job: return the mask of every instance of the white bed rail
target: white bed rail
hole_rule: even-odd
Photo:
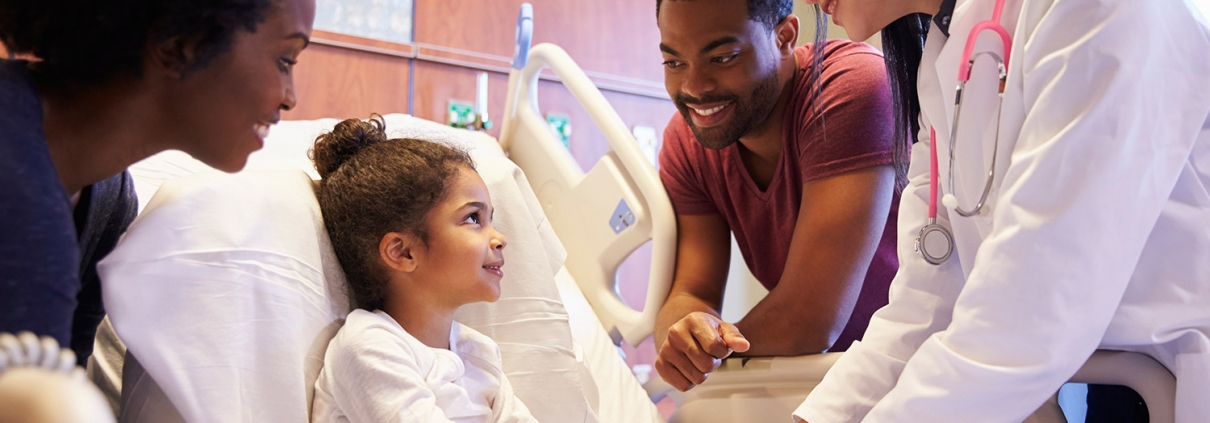
[[[512,161],[523,169],[553,228],[568,251],[566,266],[616,344],[623,339],[635,346],[652,333],[657,313],[670,289],[675,256],[676,226],[671,204],[654,168],[647,160],[625,124],[586,75],[560,47],[543,43],[528,49],[532,17],[530,9],[523,7],[518,23],[518,47],[510,77],[500,142]],[[550,67],[606,136],[609,151],[585,174],[565,147],[556,139],[539,111],[537,93],[540,71]],[[648,241],[652,242],[651,266],[643,311],[637,311],[626,304],[618,294],[616,269],[632,252]]]
[[[1100,350],[1094,353],[1076,374],[1071,378],[1070,382],[1081,383],[1119,385],[1131,388],[1142,397],[1147,407],[1150,423],[1171,423],[1175,421],[1176,378],[1167,368],[1149,356],[1140,353],[1117,351]]]
[[[711,374],[706,382],[685,393],[672,391],[670,395],[678,407],[668,422],[718,423],[740,421],[787,421],[790,415],[801,403],[843,353],[827,353],[792,357],[733,358],[725,360],[722,367]],[[1100,350],[1094,353],[1069,381],[1075,383],[1109,384],[1126,386],[1138,392],[1147,406],[1150,423],[1173,423],[1175,419],[1175,399],[1176,379],[1165,367],[1150,357],[1140,353]]]

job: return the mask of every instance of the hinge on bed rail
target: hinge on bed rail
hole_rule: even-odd
[[[615,346],[621,346],[624,339],[617,327],[615,326],[608,331],[609,337],[610,335],[611,340]]]

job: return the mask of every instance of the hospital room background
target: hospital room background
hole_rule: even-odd
[[[318,0],[314,35],[297,68],[295,80],[299,106],[282,114],[282,120],[367,117],[372,113],[404,113],[427,120],[480,130],[498,138],[501,128],[496,118],[504,109],[509,66],[513,52],[514,19],[524,0]],[[560,45],[585,72],[633,132],[635,139],[654,164],[665,125],[676,110],[664,89],[654,0],[528,0],[534,10],[533,44],[548,42]],[[546,73],[538,89],[538,99],[549,122],[581,167],[588,170],[608,149],[604,136],[556,76]],[[724,318],[734,322],[765,295],[766,291],[749,273],[733,243],[731,271],[723,311]],[[637,310],[643,307],[651,251],[647,246],[637,249],[618,270],[618,284],[623,298]],[[636,347],[621,343],[626,360],[640,382],[657,376],[651,366],[656,357],[651,338]],[[813,41],[814,11],[801,1],[795,3],[795,12],[804,23],[799,44]],[[830,24],[828,38],[846,38],[842,28]],[[667,399],[658,404],[666,417],[675,406]],[[877,35],[869,41],[877,46]]]
[[[315,30],[294,74],[298,106],[285,112],[264,150],[274,150],[273,138],[290,140],[293,157],[289,166],[310,165],[292,150],[307,146],[320,126],[330,129],[335,119],[367,118],[373,113],[387,115],[388,124],[415,125],[411,133],[470,139],[473,150],[488,142],[502,160],[487,156],[484,163],[494,170],[522,168],[532,184],[543,166],[523,163],[501,135],[506,120],[516,128],[522,120],[514,105],[510,119],[503,118],[509,101],[526,103],[520,87],[510,94],[510,77],[523,72],[516,62],[521,14],[532,13],[532,47],[547,42],[565,51],[575,66],[615,113],[643,157],[654,167],[666,124],[676,111],[664,87],[654,0],[316,0]],[[690,394],[652,395],[659,413],[651,421],[689,422],[764,421],[762,416],[788,416],[840,354],[761,360],[723,368],[712,375],[712,386],[699,386]],[[604,340],[591,347],[598,357],[624,355],[625,368],[582,357],[577,343],[576,360],[590,365],[585,381],[597,377],[598,386],[585,385],[582,397],[607,423],[609,415],[642,415],[644,411],[631,409],[652,407],[647,397],[660,380],[652,367],[656,354],[651,338],[611,333],[608,322],[589,321]],[[617,151],[617,133],[600,129],[600,114],[587,110],[582,90],[573,89],[570,75],[547,68],[540,73],[535,87],[523,84],[539,105],[544,126],[583,171],[589,171]],[[1151,421],[1171,421],[1171,398],[1175,379],[1153,361],[1115,355],[1091,364],[1091,379],[1080,372],[1073,382],[1124,384],[1141,391],[1153,412]],[[646,286],[653,277],[653,242],[637,248],[616,270],[617,293],[631,308],[642,310],[649,294]],[[737,321],[768,292],[750,274],[734,242],[722,315],[726,321]],[[144,405],[171,404],[164,396],[175,397],[179,411],[208,416],[198,421],[218,421],[220,406],[189,396],[188,384],[165,377],[149,394]],[[799,46],[814,41],[814,11],[801,0],[795,0],[794,12],[802,21]],[[483,172],[490,188],[521,186],[526,176],[500,178]],[[1098,379],[1102,374],[1118,374],[1125,362],[1137,379]],[[245,414],[268,406],[252,403],[229,407]],[[843,29],[829,23],[828,39],[847,39]],[[591,309],[582,295],[574,305],[564,296],[567,309]],[[451,135],[451,126],[489,135]],[[542,195],[525,189],[513,197],[523,200]],[[572,338],[582,334],[572,312]],[[272,404],[278,409],[299,409],[298,404]],[[878,33],[866,42],[881,49]],[[300,378],[304,372],[295,367],[286,373]],[[141,209],[152,198],[140,192]],[[154,166],[177,165],[171,160],[162,160]],[[0,57],[11,57],[0,44]],[[508,151],[516,166],[502,157]],[[315,368],[305,369],[313,380]],[[1080,413],[1078,405],[1065,412]],[[555,279],[567,274],[570,263]],[[298,394],[289,401],[301,402]]]
[[[299,103],[296,108],[282,113],[282,121],[295,121],[328,118],[367,118],[372,113],[386,114],[401,113],[442,124],[484,132],[498,139],[501,133],[500,118],[505,108],[510,67],[513,58],[516,17],[524,2],[532,4],[534,45],[551,42],[565,50],[603,95],[634,136],[644,154],[654,166],[665,125],[676,111],[664,88],[654,0],[319,0],[311,44],[301,56],[294,78]],[[591,168],[610,149],[605,136],[557,76],[548,70],[542,74],[536,96],[550,128],[584,170]],[[735,322],[765,295],[766,291],[749,272],[734,244],[722,317]],[[636,250],[616,272],[620,294],[632,307],[642,310],[651,260],[650,244]],[[656,354],[650,338],[634,347],[623,341],[618,349],[640,383],[658,377],[652,367]],[[796,1],[794,10],[803,22],[799,45],[813,41],[815,14],[804,2]],[[656,405],[666,419],[676,406],[667,398]],[[831,24],[827,38],[846,38],[843,29]],[[0,56],[11,57],[1,44]],[[869,41],[879,48],[877,34]]]
[[[513,52],[514,18],[525,0],[318,0],[314,35],[296,70],[295,83],[300,101],[296,108],[282,114],[282,120],[300,120],[330,117],[368,117],[370,113],[406,113],[419,118],[482,130],[496,138],[501,134],[498,117],[504,109],[509,67]],[[527,0],[534,8],[533,44],[547,42],[559,45],[577,62],[631,130],[654,166],[665,124],[676,111],[664,88],[654,0]],[[538,89],[538,100],[548,121],[581,167],[588,170],[608,149],[603,135],[565,87],[547,71]],[[733,242],[732,264],[722,316],[730,321],[737,321],[767,293],[749,272]],[[637,249],[617,272],[622,297],[634,308],[642,309],[651,257],[649,246]],[[657,376],[652,366],[656,353],[650,338],[637,347],[621,343],[626,360],[640,382]],[[802,1],[796,1],[794,11],[803,22],[799,45],[814,40],[814,11]],[[842,28],[829,23],[828,39],[847,39]],[[673,406],[669,399],[658,403],[665,417]],[[487,121],[489,125],[475,124],[476,115]],[[877,34],[868,41],[879,48]]]
[[[284,121],[336,117],[367,117],[371,113],[402,113],[437,122],[473,121],[476,113],[486,115],[488,135],[500,137],[498,117],[504,109],[509,65],[513,52],[514,17],[524,0],[318,0],[314,35],[295,76],[300,105],[282,115]],[[530,0],[535,18],[533,44],[548,42],[562,47],[590,78],[629,127],[653,164],[668,120],[676,111],[664,88],[654,0]],[[566,146],[582,168],[588,169],[608,150],[604,136],[557,78],[545,76],[538,89],[538,101],[553,129],[565,138]],[[732,263],[722,317],[736,322],[768,292],[751,275],[733,243]],[[617,272],[622,296],[635,308],[642,308],[651,253],[647,247],[636,250]],[[657,376],[651,367],[656,355],[651,339],[637,347],[621,344],[627,361],[641,382]],[[799,46],[814,40],[814,11],[802,1],[796,1],[794,11],[803,22]],[[828,39],[847,39],[843,29],[829,22]],[[660,407],[665,413],[672,402],[663,400]],[[877,34],[867,42],[880,47]],[[486,90],[485,104],[479,90]]]

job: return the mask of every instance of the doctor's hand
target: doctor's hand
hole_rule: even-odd
[[[736,352],[744,352],[749,349],[750,343],[735,326],[705,312],[694,312],[687,315],[669,328],[667,336],[659,349],[654,367],[664,380],[678,390],[684,392],[705,381],[709,373],[717,369],[721,364],[721,360]]]

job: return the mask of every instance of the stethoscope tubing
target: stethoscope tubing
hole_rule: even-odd
[[[973,209],[965,209],[959,206],[955,193],[955,184],[956,142],[962,106],[962,96],[965,85],[969,80],[971,71],[977,57],[987,55],[997,61],[999,75],[998,99],[1002,110],[1002,106],[1007,77],[1007,67],[1011,51],[1011,38],[1005,28],[999,23],[1004,8],[1004,0],[996,0],[992,18],[976,23],[966,41],[959,66],[958,83],[955,93],[954,119],[951,126],[949,146],[949,166],[948,185],[949,193],[944,196],[943,203],[963,217],[969,217],[978,214],[985,205],[993,185],[998,153],[998,144],[1001,119],[999,109],[996,118],[996,132],[993,148],[992,162],[980,197]],[[951,256],[955,246],[952,232],[943,225],[937,224],[937,203],[939,192],[939,179],[936,136],[935,129],[930,126],[930,190],[927,222],[916,239],[916,251],[930,264],[938,265],[944,262]],[[975,43],[980,33],[986,30],[991,30],[999,36],[1003,45],[1003,58],[993,52],[984,52],[973,54]],[[925,242],[933,235],[943,236],[943,244]],[[932,251],[927,245],[941,245],[944,251]]]
[[[996,115],[996,134],[994,138],[992,159],[979,200],[973,208],[968,210],[961,207],[957,200],[955,192],[955,173],[957,134],[962,107],[961,96],[967,81],[960,81],[956,89],[955,100],[955,111],[950,136],[949,168],[948,183],[949,193],[943,197],[943,203],[963,217],[970,217],[979,213],[985,205],[994,182],[994,178],[998,156],[998,145],[1000,124],[1001,120],[999,110]],[[1006,67],[999,55],[991,52],[983,52],[968,60],[972,66],[977,58],[984,55],[989,56],[997,62],[999,77],[998,99],[1001,105],[1003,101],[1003,94],[1006,83]],[[936,149],[935,143],[931,148]]]
[[[930,187],[928,217],[927,224],[921,228],[915,243],[915,250],[927,262],[934,265],[939,265],[947,260],[952,254],[954,247],[954,241],[951,231],[943,225],[937,223],[937,197],[939,192],[938,187],[938,162],[936,149],[930,145]],[[935,128],[930,127],[930,144],[936,144]],[[938,244],[927,242],[935,236],[940,236],[942,242]],[[938,251],[928,247],[931,245],[940,245],[944,250]]]

